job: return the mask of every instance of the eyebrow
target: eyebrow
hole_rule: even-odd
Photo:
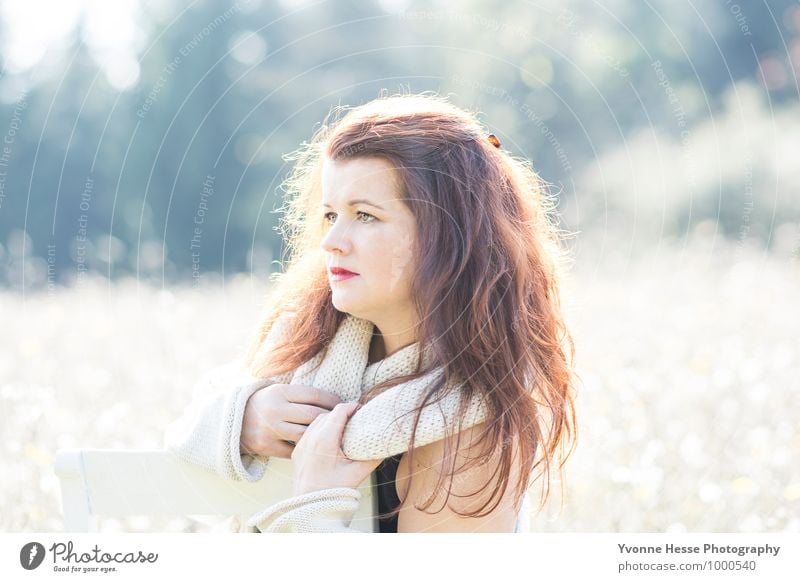
[[[348,206],[353,206],[360,203],[369,205],[380,209],[385,210],[383,207],[370,201],[366,199],[353,199],[348,202]],[[332,208],[329,204],[323,202],[322,206],[328,208]]]

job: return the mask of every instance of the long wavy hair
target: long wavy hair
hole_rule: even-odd
[[[435,354],[432,367],[443,367],[442,379],[430,388],[415,414],[414,433],[423,407],[442,398],[455,380],[461,392],[460,421],[476,391],[487,405],[486,429],[476,444],[499,453],[499,478],[489,500],[478,510],[461,516],[484,517],[498,506],[509,485],[512,462],[520,463],[520,477],[514,488],[517,508],[538,470],[544,475],[539,511],[549,497],[551,464],[559,460],[559,472],[575,447],[577,435],[573,391],[574,344],[559,307],[559,285],[568,257],[562,233],[553,219],[554,201],[528,161],[510,155],[486,132],[473,113],[462,110],[434,93],[381,96],[356,108],[334,107],[309,141],[283,159],[294,162],[293,170],[281,187],[286,192],[280,229],[290,254],[286,271],[273,275],[263,318],[244,359],[252,374],[263,377],[289,372],[324,349],[347,314],[334,309],[321,242],[325,227],[321,211],[321,168],[325,157],[337,161],[369,156],[384,158],[398,170],[402,183],[402,199],[416,218],[417,265],[412,276],[412,296],[421,320],[417,340]],[[294,314],[288,338],[263,355],[258,351],[274,323],[285,310]],[[445,481],[456,475],[453,451],[447,438],[445,458],[434,493],[421,509],[428,509]],[[362,396],[363,403],[389,387],[429,372],[419,364],[416,373],[386,381]],[[413,434],[407,451],[413,467]]]

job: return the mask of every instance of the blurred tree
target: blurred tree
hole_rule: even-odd
[[[354,105],[376,97],[381,89],[449,93],[456,104],[483,111],[483,119],[514,153],[528,155],[547,181],[565,185],[560,198],[591,209],[592,190],[578,191],[582,172],[645,127],[680,141],[681,128],[674,104],[654,68],[656,62],[680,105],[688,127],[718,116],[734,83],[748,81],[760,87],[773,108],[796,106],[800,65],[800,9],[795,1],[783,0],[762,4],[724,2],[698,7],[661,1],[643,5],[610,1],[591,5],[573,1],[534,5],[493,1],[459,3],[458,8],[402,2],[201,2],[186,7],[141,5],[146,41],[139,50],[139,78],[131,88],[116,88],[86,45],[82,24],[73,31],[71,43],[58,53],[49,53],[42,73],[0,73],[2,131],[11,138],[0,173],[0,282],[20,287],[25,246],[25,286],[74,278],[84,266],[102,273],[183,280],[214,271],[269,270],[268,260],[281,257],[281,242],[275,231],[280,182],[289,169],[280,156],[297,148],[334,105]],[[736,237],[743,197],[726,196],[721,211],[713,184],[691,210],[679,206],[665,223],[679,235],[695,220],[721,220],[725,234]],[[600,209],[581,217],[581,230],[607,222]],[[767,229],[773,217],[755,212],[750,219]],[[789,221],[800,209],[781,205]],[[636,207],[615,209],[633,219]],[[735,179],[724,187],[739,188]]]

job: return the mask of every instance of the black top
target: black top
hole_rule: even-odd
[[[396,474],[402,454],[402,453],[384,459],[380,465],[376,468],[376,493],[378,500],[378,510],[380,514],[386,513],[397,508],[400,504],[400,500],[396,492],[395,482]],[[397,527],[398,517],[396,515],[390,518],[379,519],[379,533],[397,533]]]

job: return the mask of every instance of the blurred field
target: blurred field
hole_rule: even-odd
[[[800,267],[797,257],[771,258],[746,249],[708,247],[660,248],[640,258],[582,260],[576,266],[565,290],[565,304],[576,341],[578,365],[579,446],[567,466],[565,507],[559,512],[559,484],[554,482],[553,499],[533,521],[533,531],[625,532],[644,531],[741,532],[800,532],[800,356],[798,348]],[[160,447],[162,431],[188,401],[191,385],[204,370],[230,360],[244,345],[254,323],[264,284],[244,275],[220,285],[161,289],[130,280],[112,284],[89,280],[81,287],[25,296],[4,291],[0,304],[4,330],[0,355],[0,494],[2,531],[62,531],[59,484],[51,469],[55,449],[66,447],[129,448]],[[190,519],[104,519],[102,531],[196,531],[206,527]]]

